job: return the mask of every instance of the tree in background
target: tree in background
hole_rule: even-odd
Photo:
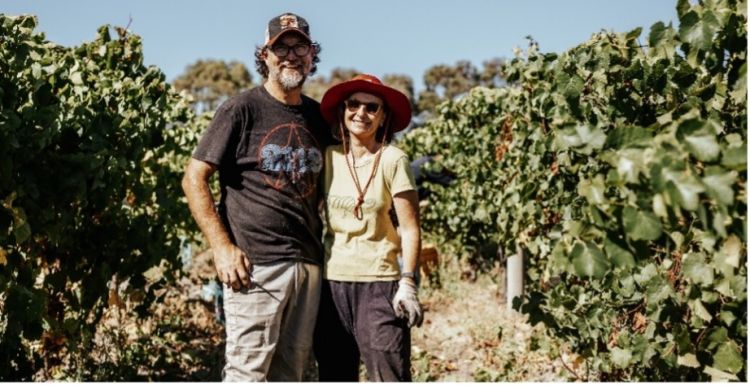
[[[214,110],[229,97],[253,86],[252,76],[243,63],[236,61],[226,62],[222,60],[207,59],[209,60],[200,60],[188,66],[185,72],[173,81],[174,87],[179,91],[185,90],[193,98],[192,105],[197,114]]]
[[[480,85],[490,88],[498,88],[504,86],[506,82],[502,72],[503,67],[506,63],[505,59],[497,58],[493,58],[483,63],[483,69],[479,76]]]
[[[423,77],[425,88],[420,94],[417,108],[419,111],[432,110],[443,100],[453,98],[468,91],[478,84],[479,76],[477,69],[469,61],[461,60],[455,66],[451,66],[443,64],[434,65],[427,70]]]
[[[413,81],[408,75],[400,74],[388,74],[383,76],[383,83],[388,86],[392,87],[400,91],[405,94],[414,108],[415,105],[414,92]]]
[[[317,76],[306,81],[303,90],[304,94],[318,101],[320,101],[327,89],[334,85],[352,78],[361,72],[352,68],[345,68],[337,67],[332,70],[330,76],[326,78],[325,76]]]
[[[502,70],[505,60],[500,58],[493,58],[483,62],[481,71],[468,60],[460,60],[453,66],[442,64],[431,66],[423,76],[425,89],[415,96],[413,79],[404,74],[385,74],[382,79],[385,84],[395,88],[407,95],[416,113],[433,110],[441,101],[454,98],[477,86],[496,88],[505,85]],[[228,97],[254,86],[251,75],[243,63],[235,61],[212,60],[200,60],[188,66],[185,72],[173,81],[173,86],[179,91],[185,90],[193,99],[193,109],[199,114],[215,110]],[[327,89],[334,85],[347,80],[363,72],[353,68],[335,67],[329,76],[317,76],[308,80],[304,86],[304,93],[319,102]]]
[[[483,86],[491,88],[501,87],[504,83],[501,70],[505,60],[498,58],[494,58],[483,63],[482,73],[470,61],[461,60],[452,66],[441,64],[430,67],[425,73],[423,78],[425,89],[420,92],[416,106],[418,111],[432,111],[440,103],[445,100],[454,98],[467,92],[477,86]]]
[[[332,70],[330,76],[326,77],[324,76],[316,77],[307,81],[304,86],[304,94],[309,96],[314,99],[320,101],[324,93],[332,86],[345,81],[349,80],[355,76],[366,72],[351,68],[345,68],[337,67]],[[387,85],[395,88],[404,93],[414,105],[414,92],[413,81],[408,75],[400,74],[385,74],[382,78],[383,83]]]

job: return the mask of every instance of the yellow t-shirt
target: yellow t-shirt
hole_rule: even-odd
[[[401,192],[417,189],[407,155],[401,150],[391,145],[384,146],[379,166],[366,192],[362,206],[362,220],[356,219],[353,210],[358,196],[358,192],[347,165],[342,145],[337,145],[326,148],[324,177],[326,226],[324,237],[326,256],[324,276],[328,280],[361,282],[399,280],[400,274],[397,259],[400,249],[400,238],[390,219],[388,212],[392,206],[393,196]],[[360,183],[360,187],[364,188],[371,173],[375,156],[358,162],[356,170]]]

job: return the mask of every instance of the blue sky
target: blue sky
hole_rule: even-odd
[[[210,1],[114,0],[1,0],[0,12],[10,15],[33,14],[39,17],[38,31],[46,33],[47,39],[66,46],[77,45],[94,37],[98,27],[104,24],[126,26],[131,18],[130,31],[143,36],[145,63],[159,66],[170,80],[182,73],[187,65],[201,58],[242,61],[247,65],[255,81],[260,81],[253,64],[253,48],[262,42],[265,25],[270,18],[287,11],[298,13],[309,21],[312,35],[323,47],[318,74],[327,76],[334,67],[352,68],[379,76],[391,73],[411,75],[417,89],[422,89],[422,74],[433,64],[452,64],[461,59],[469,60],[479,67],[483,61],[496,57],[513,57],[513,47],[526,47],[525,35],[533,35],[544,52],[561,52],[587,40],[593,33],[603,29],[624,32],[640,26],[645,28],[641,38],[645,45],[650,26],[657,21],[677,23],[676,0],[472,0],[450,1],[426,0],[271,0],[261,1],[219,0]]]

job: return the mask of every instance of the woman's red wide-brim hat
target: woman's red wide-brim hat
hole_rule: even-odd
[[[395,89],[384,85],[377,77],[365,74],[360,74],[349,80],[338,84],[328,89],[322,99],[320,107],[324,118],[329,124],[333,124],[336,120],[337,111],[340,104],[353,93],[361,92],[372,94],[382,99],[387,106],[392,116],[394,133],[402,130],[408,126],[411,120],[411,104],[407,96]]]

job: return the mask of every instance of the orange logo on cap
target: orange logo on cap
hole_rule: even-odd
[[[294,28],[299,28],[298,25],[298,21],[296,16],[292,15],[282,15],[280,18],[280,23],[281,29]]]

